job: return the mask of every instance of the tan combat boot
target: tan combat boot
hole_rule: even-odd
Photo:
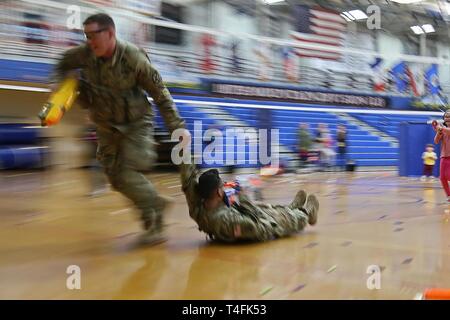
[[[319,202],[316,196],[314,195],[309,195],[306,200],[306,203],[303,208],[307,212],[308,216],[308,223],[311,225],[315,225],[317,222],[318,218]]]
[[[301,191],[298,191],[294,199],[289,206],[292,209],[299,209],[303,208],[307,198],[307,193],[303,190],[299,190]]]

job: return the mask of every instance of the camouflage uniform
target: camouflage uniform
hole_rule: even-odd
[[[239,204],[236,203],[228,207],[224,202],[217,208],[210,210],[204,208],[203,201],[197,192],[198,178],[198,171],[194,165],[181,164],[181,172],[182,188],[187,200],[190,217],[198,224],[199,230],[206,233],[212,239],[228,242],[233,242],[241,240],[252,241],[266,241],[282,237],[288,236],[303,230],[311,219],[305,209],[298,206],[295,199],[289,206],[264,204],[256,204],[250,201],[241,191],[239,195]]]
[[[57,65],[54,80],[59,81],[70,71],[80,69],[80,94],[78,101],[82,107],[89,109],[91,118],[97,127],[98,144],[97,157],[103,166],[113,188],[120,192],[132,201],[141,210],[145,228],[162,225],[160,213],[166,203],[157,193],[153,186],[139,171],[150,169],[156,160],[155,143],[153,137],[153,121],[154,113],[145,93],[146,92],[152,97],[160,112],[170,132],[178,128],[184,128],[184,122],[179,115],[169,92],[165,86],[158,71],[153,67],[144,51],[127,42],[117,41],[115,53],[111,59],[96,58],[87,45],[82,45],[66,51]]]

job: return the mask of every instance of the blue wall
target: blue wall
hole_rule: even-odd
[[[423,123],[417,123],[405,122],[400,124],[400,157],[399,172],[400,176],[421,176],[423,173],[423,165],[422,154],[425,150],[426,144],[430,143],[435,146],[435,151],[438,157],[438,159],[434,167],[433,174],[435,177],[439,176],[439,167],[440,145],[434,145],[434,139],[435,133],[431,126]]]

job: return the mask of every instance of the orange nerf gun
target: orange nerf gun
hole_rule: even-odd
[[[444,288],[428,288],[427,290],[426,288],[422,294],[418,294],[418,298],[422,300],[450,300],[450,289]]]
[[[59,123],[65,113],[71,108],[79,93],[78,90],[78,80],[74,78],[66,78],[61,84],[58,89],[51,94],[49,99],[44,105],[38,116],[40,118],[42,126],[51,126]]]

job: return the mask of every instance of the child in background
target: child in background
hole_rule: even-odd
[[[423,182],[428,176],[432,181],[433,177],[433,170],[437,157],[436,153],[434,152],[434,148],[432,144],[428,144],[427,143],[425,152],[423,152],[422,157],[422,158],[424,162],[424,166],[423,175],[421,179]]]

